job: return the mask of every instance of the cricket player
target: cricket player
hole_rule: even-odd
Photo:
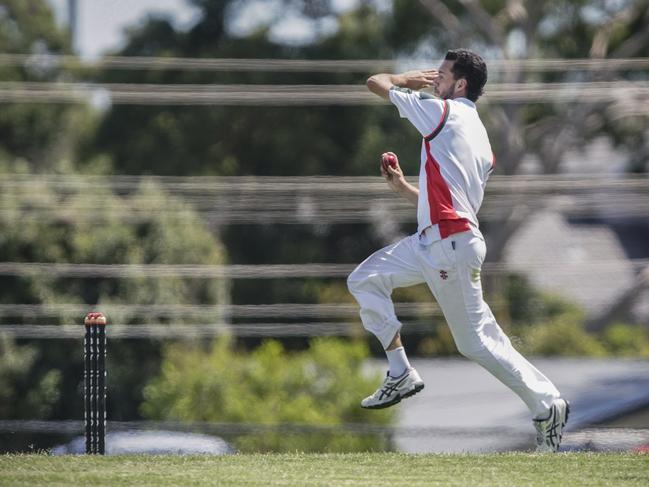
[[[445,317],[459,352],[482,366],[518,395],[530,409],[537,432],[537,451],[557,451],[568,416],[569,406],[551,381],[514,349],[483,298],[480,274],[486,251],[485,242],[479,228],[477,214],[481,205],[487,180],[494,168],[495,162],[488,137],[475,106],[487,80],[486,64],[480,56],[467,49],[449,50],[438,70],[412,71],[401,74],[375,74],[367,80],[368,90],[396,105],[401,117],[407,119],[422,135],[421,158],[418,189],[407,182],[394,154],[393,166],[382,163],[381,171],[390,188],[417,207],[418,228],[416,233],[376,252],[359,265],[348,278],[348,288],[360,305],[360,314],[364,327],[378,338],[385,349],[389,365],[387,376],[379,389],[360,403],[363,408],[377,409],[391,406],[423,389],[424,383],[409,362],[400,338],[401,323],[397,319],[391,297],[393,289],[425,282],[433,293]],[[431,87],[436,96],[418,90]]]

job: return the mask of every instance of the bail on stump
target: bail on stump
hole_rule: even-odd
[[[106,410],[106,370],[105,366],[106,352],[106,337],[105,326],[107,321],[104,315],[98,312],[90,312],[84,319],[85,330],[84,347],[84,406],[85,444],[86,454],[105,454]]]

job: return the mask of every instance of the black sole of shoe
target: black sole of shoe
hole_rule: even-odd
[[[393,401],[374,406],[361,406],[362,408],[367,409],[384,409],[390,407],[399,403],[403,399],[413,396],[419,392],[424,388],[424,384],[420,384],[422,385],[417,386],[412,390],[402,396],[396,397]]]

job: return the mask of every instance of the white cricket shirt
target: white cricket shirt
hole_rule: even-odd
[[[479,232],[477,215],[483,199],[486,181],[496,165],[486,130],[479,117],[474,103],[466,98],[443,100],[426,93],[393,86],[389,93],[390,100],[398,109],[401,117],[409,120],[423,137],[419,178],[419,196],[417,210],[419,235],[432,242],[463,231],[471,230]]]

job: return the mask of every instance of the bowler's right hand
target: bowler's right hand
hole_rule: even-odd
[[[426,70],[415,70],[406,72],[401,74],[404,81],[402,86],[415,90],[419,90],[423,88],[431,87],[439,75],[437,69],[430,69]]]
[[[396,163],[394,166],[389,164],[384,164],[382,154],[381,159],[380,168],[382,176],[386,179],[388,185],[394,192],[399,193],[403,190],[406,182],[404,175],[398,161],[397,155],[391,152],[385,153],[394,156]]]

